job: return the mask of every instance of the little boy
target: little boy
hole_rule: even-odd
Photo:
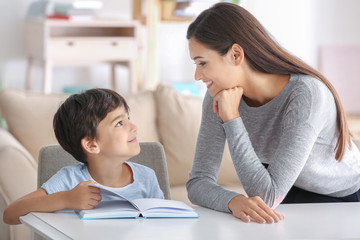
[[[125,161],[141,152],[137,138],[137,128],[129,119],[129,108],[125,100],[114,91],[106,89],[92,89],[79,94],[73,94],[62,104],[54,116],[53,125],[56,137],[60,145],[76,159],[81,163],[75,165],[62,168],[37,190],[15,201],[5,209],[3,217],[5,224],[20,224],[19,217],[32,212],[53,212],[65,209],[91,209],[97,206],[102,199],[99,188],[88,186],[92,184],[99,184],[107,186],[129,199],[144,198],[164,198],[153,170],[142,165]],[[103,200],[110,200],[112,197],[103,196]]]

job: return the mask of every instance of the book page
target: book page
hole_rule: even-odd
[[[133,200],[140,210],[141,214],[145,217],[150,218],[164,218],[164,217],[168,218],[177,217],[175,218],[182,217],[180,218],[198,217],[198,215],[193,208],[182,202],[178,201],[162,199],[147,198],[143,199],[139,199]]]
[[[167,217],[173,218],[178,217],[184,218],[195,217],[199,217],[197,213],[189,206],[183,202],[179,201],[169,200],[164,199],[148,198],[136,199],[131,201],[116,192],[112,191],[112,189],[102,185],[97,185],[91,184],[90,186],[96,187],[101,189],[101,193],[106,195],[110,195],[119,197],[119,200],[104,201],[100,202],[99,206],[99,216],[101,212],[109,218],[117,216],[121,216],[124,213],[127,217],[126,212],[122,213],[121,210],[116,210],[121,208],[118,202],[124,202],[120,204],[127,204],[133,208],[138,210],[137,217],[152,217],[156,218]],[[108,208],[110,214],[104,214],[104,209],[106,212]],[[101,205],[106,204],[106,209]],[[105,202],[115,202],[113,203],[107,203]]]
[[[125,197],[120,194],[116,193],[117,192],[112,191],[112,189],[106,186],[98,184],[91,184],[88,186],[96,187],[101,189],[101,194],[107,195],[110,196],[114,196],[119,197],[119,200],[124,200],[128,202],[134,206],[132,207],[134,207],[139,210],[137,206],[131,201]]]
[[[140,213],[139,212],[131,203],[127,201],[117,200],[110,200],[108,201],[101,201],[98,206],[93,209],[77,211],[77,213],[81,218],[86,219],[90,219],[111,218],[129,218],[138,217]]]
[[[170,209],[175,209],[193,211],[193,209],[189,206],[182,202],[178,201],[162,199],[150,198],[142,198],[144,199],[139,199],[133,200],[133,201],[140,211],[145,211],[151,209],[159,208]]]

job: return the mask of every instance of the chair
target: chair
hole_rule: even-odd
[[[163,147],[160,143],[154,142],[144,142],[140,144],[141,152],[136,156],[132,157],[129,161],[141,164],[146,166],[154,170],[158,180],[160,187],[164,194],[165,199],[170,199],[170,190],[167,169],[166,160],[164,151]],[[72,165],[78,163],[74,158],[59,145],[50,145],[42,147],[39,153],[38,170],[38,188],[60,169],[65,166]]]

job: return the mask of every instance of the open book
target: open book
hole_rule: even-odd
[[[120,199],[116,200],[101,201],[98,206],[93,209],[87,210],[75,210],[81,219],[92,219],[125,218],[198,218],[199,216],[192,208],[183,202],[171,200],[150,198],[146,198],[130,200],[106,187],[101,185],[95,185],[91,184],[90,186],[101,188],[101,194],[117,196]]]

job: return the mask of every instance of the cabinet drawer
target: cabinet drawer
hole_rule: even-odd
[[[48,42],[47,47],[45,53],[45,57],[53,60],[54,61],[79,61],[77,62],[86,61],[120,61],[124,60],[135,59],[137,55],[137,45],[136,41],[130,38],[126,39],[121,38],[121,39],[58,39],[52,39]]]

